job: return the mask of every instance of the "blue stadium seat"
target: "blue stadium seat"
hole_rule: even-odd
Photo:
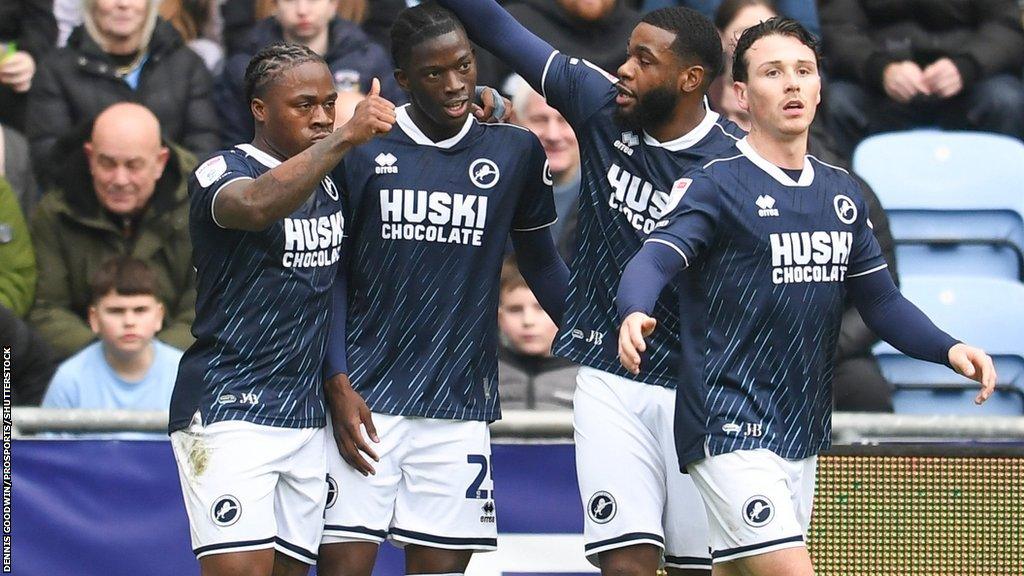
[[[944,367],[906,357],[886,343],[879,344],[874,350],[884,374],[898,388],[893,401],[897,412],[910,413],[982,415],[1024,415],[1024,285],[1012,280],[983,277],[931,276],[905,276],[901,288],[904,295],[926,313],[938,326],[957,338],[986,350],[994,359],[998,376],[997,393],[982,407],[972,404],[978,388],[976,384]]]
[[[876,135],[865,140],[855,151],[853,169],[870,183],[887,211],[900,252],[900,267],[916,273],[945,274],[950,272],[1022,279],[1024,275],[1024,145],[1015,138],[986,133],[917,130]],[[957,248],[969,248],[957,254]]]
[[[900,275],[941,275],[986,276],[1008,279],[1021,279],[1024,272],[1017,250],[1009,246],[990,244],[922,244],[898,243],[896,247],[896,256]]]

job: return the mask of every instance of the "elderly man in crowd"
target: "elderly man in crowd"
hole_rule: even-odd
[[[505,85],[505,92],[511,95],[514,112],[513,122],[528,129],[537,136],[544,148],[552,181],[555,204],[558,221],[550,227],[560,254],[569,264],[575,254],[575,238],[580,180],[580,153],[576,136],[572,128],[559,112],[547,104],[543,97],[531,88],[527,82],[517,75],[513,75]]]
[[[128,254],[146,263],[156,276],[158,296],[168,311],[159,339],[182,350],[192,342],[190,327],[194,317],[195,280],[188,227],[187,179],[196,162],[188,152],[162,143],[159,120],[149,110],[139,104],[121,103],[109,107],[97,117],[88,140],[71,151],[58,188],[45,195],[32,219],[31,229],[39,270],[36,301],[28,319],[62,358],[75,354],[95,338],[86,321],[89,303],[89,279],[104,261],[117,254]]]

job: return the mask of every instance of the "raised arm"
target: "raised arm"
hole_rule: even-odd
[[[542,228],[536,230],[521,232],[513,232],[511,236],[520,272],[541,305],[555,324],[560,327],[563,316],[568,289],[569,271],[557,250],[549,228]]]
[[[550,44],[535,35],[523,26],[503,8],[493,0],[439,0],[439,4],[453,11],[463,24],[471,39],[503,61],[525,79],[536,90],[542,94],[541,84],[546,65],[554,49]]]
[[[651,334],[658,322],[650,316],[663,289],[680,271],[687,267],[686,257],[674,245],[656,240],[648,240],[630,261],[623,272],[616,297],[616,305],[621,324],[619,336],[619,359],[623,366],[635,375],[639,373],[641,355],[646,349],[645,338]]]
[[[357,105],[353,118],[343,126],[312,146],[255,179],[241,179],[226,185],[217,193],[213,207],[216,222],[222,227],[252,231],[259,231],[294,212],[308,197],[311,191],[340,160],[348,150],[367,141],[376,135],[388,132],[396,118],[393,104],[379,96],[380,82],[375,79],[371,93]]]
[[[853,301],[867,325],[880,337],[908,356],[951,367],[957,372],[982,384],[982,389],[974,401],[979,405],[989,398],[995,388],[996,374],[992,360],[984,351],[959,342],[935,326],[928,317],[901,294],[888,273],[883,269],[872,273],[847,279],[847,288]]]

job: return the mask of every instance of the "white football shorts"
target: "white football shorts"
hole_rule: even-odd
[[[258,425],[243,421],[222,421],[204,427],[197,413],[189,428],[171,433],[171,441],[190,525],[192,548],[198,559],[208,555],[271,548],[311,565],[316,563],[327,496],[326,473],[326,434],[324,428],[282,428]]]
[[[397,545],[414,544],[434,548],[488,551],[495,549],[497,544],[496,516],[490,458],[491,454],[489,429],[486,422],[408,417],[373,413],[372,417],[380,440],[380,444],[372,444],[381,461],[373,464],[377,474],[365,477],[345,462],[338,452],[332,435],[328,442],[329,496],[322,541],[326,544],[357,541],[381,542],[388,537]]]
[[[663,549],[665,567],[685,569],[711,569],[707,520],[701,500],[691,479],[679,470],[673,434],[675,391],[645,384],[584,366],[579,372],[573,404],[577,471],[584,516],[585,553],[596,566],[599,552],[640,544],[650,544]]]
[[[688,469],[704,501],[709,519],[713,563],[724,562],[792,547],[805,546],[805,539],[810,524],[815,484],[817,457],[813,456],[799,460],[787,460],[766,449],[756,449],[731,452],[706,458],[690,464]]]

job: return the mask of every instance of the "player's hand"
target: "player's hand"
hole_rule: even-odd
[[[487,87],[482,87],[483,89],[479,96],[480,104],[473,103],[471,106],[474,115],[479,121],[487,123],[500,122],[505,123],[511,119],[513,108],[510,100],[502,96],[497,90]]]
[[[931,91],[924,79],[924,73],[918,65],[911,61],[905,61],[888,64],[883,71],[883,86],[887,95],[897,102],[904,104],[920,94],[929,95]]]
[[[369,94],[362,101],[358,103],[351,119],[340,128],[343,140],[355,146],[365,143],[377,135],[389,132],[396,120],[395,107],[393,103],[380,96],[380,81],[374,77]]]
[[[366,457],[379,463],[379,457],[365,437],[376,443],[380,442],[368,407],[360,395],[353,390],[346,374],[339,374],[329,379],[325,385],[325,389],[331,413],[333,432],[340,454],[347,463],[365,476],[375,473],[375,469]],[[365,426],[366,436],[362,433]]]
[[[26,92],[30,89],[32,80],[36,70],[36,65],[34,60],[29,53],[22,51],[18,51],[0,60],[0,83],[9,86],[11,90],[17,93],[22,93]]]
[[[981,391],[975,399],[975,403],[980,405],[988,399],[994,391],[997,380],[997,376],[992,358],[982,350],[959,342],[951,348],[948,353],[949,362],[956,372],[981,384]]]
[[[956,65],[948,58],[941,58],[928,66],[923,72],[923,79],[929,88],[930,92],[944,98],[949,98],[961,92],[963,88],[963,79]]]
[[[619,360],[623,367],[635,375],[639,374],[641,358],[641,354],[646,350],[645,338],[653,332],[657,324],[656,320],[641,312],[633,312],[625,318],[620,328],[618,347]]]

